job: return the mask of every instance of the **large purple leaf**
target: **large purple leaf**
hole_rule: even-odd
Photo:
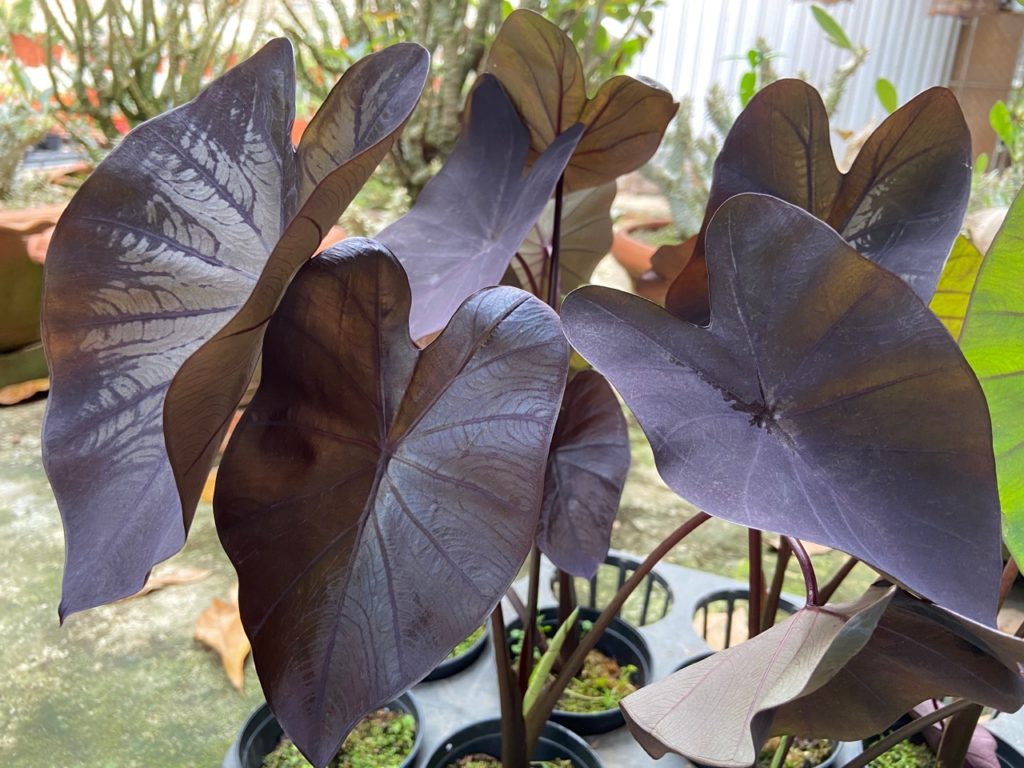
[[[192,102],[145,123],[128,135],[82,186],[58,224],[47,258],[43,334],[53,380],[44,428],[44,462],[64,520],[67,549],[61,616],[129,595],[140,589],[151,567],[182,547],[215,449],[252,372],[265,325],[295,270],[308,258],[380,160],[417,101],[428,69],[428,56],[420,46],[403,43],[354,64],[332,91],[296,151],[289,137],[294,108],[294,68],[291,44],[279,39],[217,80]]]
[[[560,293],[564,294],[588,282],[601,259],[607,255],[613,239],[611,207],[616,195],[616,183],[610,183],[564,195],[561,221],[559,255]],[[530,229],[517,251],[517,258],[512,261],[512,266],[519,284],[541,298],[547,299],[550,261],[553,248],[554,224],[554,200],[548,202],[540,217]]]
[[[639,420],[652,445],[660,474],[677,493],[712,515],[754,528],[800,537],[846,551],[937,602],[980,622],[993,624],[1000,570],[999,514],[988,411],[978,382],[944,327],[901,280],[855,253],[832,229],[797,207],[764,195],[739,195],[723,205],[707,230],[707,253],[711,282],[711,325],[706,330],[677,318],[647,301],[613,290],[586,286],[569,295],[563,307],[563,322],[570,341],[616,387]]]
[[[540,550],[559,568],[576,576],[591,578],[607,555],[613,526],[631,459],[628,431],[620,403],[606,379],[596,372],[588,370],[579,373],[568,383],[552,441],[545,480],[544,499],[537,541]]]
[[[439,173],[424,188],[412,210],[377,236],[399,259],[409,277],[413,299],[410,323],[412,336],[417,340],[443,328],[461,303],[474,292],[499,283],[518,246],[540,216],[581,135],[581,126],[573,126],[560,135],[525,174],[530,137],[497,79],[485,75],[474,90],[469,120],[454,150]]]
[[[738,768],[752,763],[761,744],[771,735],[790,734],[804,737],[860,740],[882,731],[921,700],[953,695],[1012,712],[1024,704],[1024,683],[1018,666],[1024,658],[1024,641],[970,621],[893,588],[874,587],[854,604],[805,609],[750,641],[718,653],[628,697],[622,705],[632,731],[646,750],[657,757],[668,751],[679,752],[701,763]]]
[[[814,88],[800,80],[780,80],[762,89],[737,118],[716,161],[712,186],[702,229],[691,265],[672,285],[665,305],[677,316],[699,322],[707,317],[707,274],[700,268],[704,257],[704,235],[715,210],[731,196],[746,192],[767,193],[799,206],[832,226],[860,253],[903,278],[925,302],[930,300],[964,216],[971,186],[971,143],[967,125],[952,93],[942,87],[926,90],[888,117],[870,137],[845,175],[837,169],[830,144],[828,118],[820,96]]]
[[[593,98],[588,100],[582,61],[571,39],[558,26],[532,10],[520,9],[511,13],[504,22],[490,49],[484,68],[499,78],[528,128],[531,152],[541,154],[570,126],[578,122],[585,126],[583,135],[565,172],[565,190],[573,191],[614,181],[619,176],[637,169],[653,155],[678,107],[669,91],[652,81],[640,80],[624,75],[611,78],[602,84]]]
[[[420,353],[410,339],[407,325],[411,291],[395,257],[373,241],[348,240],[313,259],[297,274],[267,332],[261,383],[221,462],[214,506],[221,539],[239,574],[241,613],[268,701],[289,735],[313,762],[323,766],[358,719],[421,679],[487,616],[511,583],[533,543],[541,503],[545,465],[566,376],[568,349],[555,314],[538,300],[515,288],[494,288],[477,293],[461,307],[440,337]]]
[[[772,733],[796,733],[855,741],[882,731],[913,706],[926,699],[954,695],[1006,712],[1018,710],[1024,703],[1024,683],[1019,666],[1024,660],[1024,641],[956,615],[899,591],[894,597],[865,647],[821,688],[778,709]]]
[[[714,654],[628,696],[621,705],[631,732],[648,753],[657,758],[672,750],[701,764],[739,768],[753,765],[762,744],[772,733],[772,715],[776,708],[823,684],[865,645],[892,596],[892,590],[880,593],[870,592],[855,603],[839,606],[805,607],[782,623],[743,643]],[[801,730],[800,736],[817,735]]]

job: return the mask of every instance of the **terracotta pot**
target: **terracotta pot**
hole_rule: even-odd
[[[13,351],[34,343],[40,339],[39,326],[43,268],[41,263],[50,234],[64,208],[64,204],[39,208],[0,211],[0,353]]]
[[[633,233],[642,230],[655,230],[670,225],[670,220],[660,219],[661,220],[637,221],[625,224],[614,231],[611,249],[612,255],[635,281],[652,268],[651,258],[658,248],[633,237]]]

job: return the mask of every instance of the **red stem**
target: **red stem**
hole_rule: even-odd
[[[815,606],[822,605],[819,600],[817,580],[810,557],[803,545],[798,539],[791,537],[786,537],[793,549],[793,553],[799,564],[804,578],[806,590],[806,600],[808,605]]]
[[[749,579],[748,618],[748,639],[756,636],[760,632],[762,607],[762,599],[764,588],[764,578],[762,560],[762,535],[760,530],[748,529]]]

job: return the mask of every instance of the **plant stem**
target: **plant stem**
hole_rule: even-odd
[[[939,747],[936,751],[936,757],[939,765],[949,768],[959,768],[963,765],[973,736],[983,709],[982,705],[972,704],[972,706],[953,716],[943,727]]]
[[[775,618],[778,610],[784,583],[786,569],[792,553],[792,548],[787,538],[781,537],[779,544],[775,569],[772,582],[764,606],[761,626],[763,632],[775,625]]]
[[[525,694],[533,666],[533,648],[538,645],[536,638],[539,633],[537,622],[537,618],[540,572],[540,552],[535,544],[532,549],[528,582],[528,590],[527,613],[523,628],[524,632],[521,650],[519,657],[519,683],[520,695]]]
[[[554,311],[558,312],[560,295],[560,245],[564,182],[564,173],[560,177],[555,189],[551,254],[549,260],[548,285],[548,297],[547,302]]]
[[[501,732],[502,764],[511,768],[528,768],[525,726],[522,715],[522,694],[517,691],[506,639],[502,607],[500,601],[491,615],[492,631],[498,680],[501,714]]]
[[[710,518],[707,513],[698,512],[658,544],[615,595],[580,641],[568,664],[564,665],[554,682],[547,686],[535,704],[526,720],[527,750],[531,750],[538,738],[545,723],[562,693],[572,679],[574,669],[581,668],[587,655],[594,647],[628,598],[643,581],[654,567],[673,547]]]
[[[786,735],[781,738],[778,748],[773,756],[770,768],[781,768],[785,763],[786,758],[794,740],[793,735]]]
[[[998,601],[997,610],[1002,608],[1015,581],[1020,571],[1014,557],[1010,554],[1001,576]]]
[[[559,595],[559,627],[566,622],[577,605],[575,586],[572,575],[558,568]],[[569,628],[562,646],[556,671],[560,670],[561,666],[568,662],[579,641],[579,627],[577,622]]]
[[[971,702],[966,700],[958,700],[935,711],[916,719],[889,734],[873,744],[857,756],[845,764],[842,768],[861,768],[905,739],[924,730],[933,723],[955,714],[975,705]]]
[[[749,579],[748,618],[748,640],[760,633],[762,606],[762,596],[764,588],[764,578],[762,560],[762,534],[760,530],[748,529]]]
[[[822,604],[826,604],[860,560],[851,556],[845,562],[819,592],[819,598]]]
[[[791,537],[786,537],[800,566],[804,578],[806,590],[806,600],[808,605],[813,606],[821,605],[818,594],[817,580],[810,557],[802,544],[798,539]]]

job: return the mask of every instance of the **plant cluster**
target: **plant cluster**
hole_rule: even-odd
[[[872,736],[928,698],[959,697],[912,723],[919,730],[950,716],[938,755],[945,765],[961,765],[982,704],[1010,712],[1024,704],[1024,642],[993,628],[1013,568],[1002,569],[1001,520],[1011,553],[1024,554],[1024,452],[1021,446],[1024,200],[984,258],[956,242],[970,188],[969,135],[958,105],[945,89],[927,90],[896,111],[871,135],[847,174],[835,167],[825,103],[806,82],[780,79],[754,95],[723,143],[700,232],[662,308],[624,292],[584,285],[607,243],[615,178],[650,159],[677,107],[667,91],[626,76],[611,77],[591,95],[572,39],[538,14],[520,9],[507,17],[484,60],[456,146],[407,214],[370,239],[352,238],[311,259],[318,243],[396,141],[431,73],[428,53],[408,42],[370,54],[349,67],[293,147],[295,62],[288,42],[276,40],[214,82],[191,103],[138,126],[81,187],[54,234],[47,262],[43,334],[54,382],[44,425],[44,462],[65,523],[67,549],[61,617],[137,592],[152,566],[181,548],[216,451],[260,359],[260,386],[231,437],[218,471],[214,510],[222,545],[238,571],[240,611],[269,704],[287,733],[314,765],[326,765],[355,723],[424,677],[489,616],[502,711],[502,764],[526,768],[549,715],[626,600],[663,557],[713,515],[748,529],[751,559],[750,638],[633,692],[621,704],[634,737],[655,757],[670,751],[722,768],[750,766],[769,737],[782,736],[775,758],[781,765],[794,736],[846,740]],[[591,578],[606,554],[630,454],[624,419],[613,386],[638,417],[666,483],[701,509],[654,548],[583,634],[572,598],[573,577]],[[878,571],[880,580],[853,603],[827,602],[846,569],[821,586],[802,541],[831,545]],[[559,568],[559,628],[548,641],[537,625],[541,554]],[[501,600],[528,560],[527,598],[509,597],[525,627],[519,665],[512,664]],[[782,571],[793,556],[806,585],[806,605],[776,625]],[[778,532],[785,542],[770,582],[762,564],[762,531]],[[855,768],[908,734],[900,728],[849,765]],[[570,369],[570,344],[594,368]]]
[[[339,752],[328,764],[328,768],[398,768],[408,755],[413,751],[417,726],[413,715],[385,708],[373,712],[358,723],[347,736]],[[262,768],[311,768],[309,763],[290,740],[285,738],[264,761]]]

